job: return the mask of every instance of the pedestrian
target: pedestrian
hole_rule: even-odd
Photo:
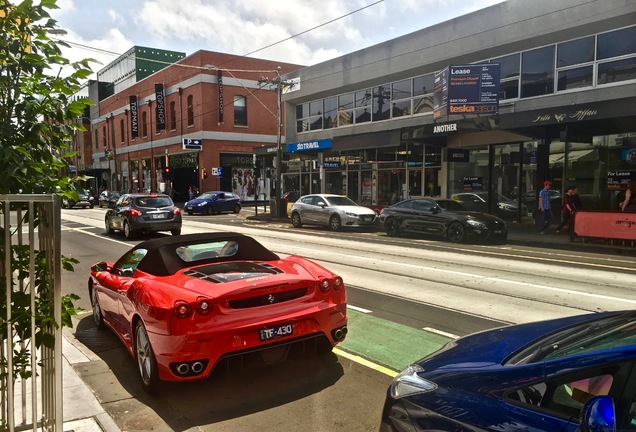
[[[571,227],[571,220],[573,213],[576,211],[575,198],[577,186],[569,186],[566,193],[563,197],[562,210],[562,222],[556,227],[556,232],[559,233],[561,229],[567,225],[569,230]]]
[[[628,185],[625,195],[625,199],[621,204],[621,210],[624,212],[636,212],[636,180],[631,180]]]
[[[196,191],[194,186],[192,184],[189,189],[189,200],[191,200],[195,199],[196,195]]]
[[[538,202],[540,214],[539,223],[541,230],[539,234],[541,235],[545,234],[546,231],[549,226],[552,219],[552,212],[550,200],[550,195],[551,181],[547,180],[544,183],[544,187],[539,193],[539,202]]]
[[[574,185],[574,188],[572,192],[573,194],[573,199],[576,212],[577,211],[582,209],[583,208],[583,204],[580,196],[578,192],[578,187]]]

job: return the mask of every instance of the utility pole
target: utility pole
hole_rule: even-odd
[[[276,191],[275,200],[276,214],[278,217],[282,217],[281,213],[282,185],[282,138],[281,129],[283,125],[281,117],[281,99],[283,86],[288,84],[288,82],[283,80],[280,73],[281,69],[279,65],[275,72],[276,76],[272,79],[263,77],[258,81],[259,85],[269,85],[274,86],[277,94],[277,111],[276,115],[277,123],[276,165],[275,167],[276,173]]]

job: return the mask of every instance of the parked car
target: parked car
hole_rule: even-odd
[[[523,201],[528,207],[531,210],[538,208],[538,197],[539,191],[527,191],[523,196]],[[562,205],[562,196],[560,191],[551,189],[549,190],[550,198],[550,202],[553,209],[560,209]]]
[[[152,391],[160,381],[193,381],[207,378],[215,367],[234,357],[254,353],[268,360],[284,360],[290,348],[297,347],[319,353],[326,353],[344,339],[347,333],[346,294],[342,278],[312,261],[296,256],[280,257],[250,237],[234,233],[198,233],[174,237],[166,237],[145,241],[134,247],[114,263],[101,262],[92,266],[88,286],[95,324],[100,328],[107,326],[117,334],[137,363],[144,390]]]
[[[380,219],[388,236],[397,236],[407,233],[422,234],[442,236],[455,243],[465,242],[467,239],[505,241],[508,233],[506,222],[499,217],[485,213],[469,211],[458,202],[450,199],[433,198],[406,199],[381,210]]]
[[[88,190],[81,188],[77,188],[76,191],[78,195],[77,200],[70,198],[64,197],[62,200],[62,207],[71,209],[76,207],[89,208],[93,208],[95,199]]]
[[[435,353],[416,362],[395,377],[388,390],[380,430],[384,432],[411,431],[530,431],[563,432],[596,431],[634,430],[636,423],[636,310],[588,314],[493,329],[454,340]]]
[[[361,206],[356,203],[348,197],[334,194],[313,194],[300,197],[293,205],[290,211],[291,222],[295,228],[301,228],[303,224],[316,225],[321,225],[329,227],[334,231],[338,231],[345,227],[348,228],[373,228],[376,226],[377,218],[375,211],[367,207]]]
[[[217,214],[223,212],[228,212],[239,213],[241,210],[241,200],[238,195],[231,192],[213,191],[209,192],[205,192],[194,199],[186,202],[184,206],[185,211],[190,215],[195,214]]]
[[[180,235],[182,226],[182,218],[181,211],[167,194],[150,194],[134,193],[132,194],[123,194],[112,208],[108,209],[105,216],[105,225],[106,233],[110,234],[116,230],[122,231],[127,239],[138,233],[147,232],[170,231],[172,235]]]
[[[118,200],[121,195],[119,192],[111,191],[101,191],[98,202],[99,207],[113,208],[115,204]]]
[[[283,199],[288,203],[292,203],[298,200],[300,194],[298,191],[292,190],[294,191],[289,191],[284,193],[283,195]]]
[[[470,211],[476,211],[486,213],[488,212],[488,192],[465,192],[465,193],[452,194],[451,199],[458,201],[467,209]],[[528,208],[525,204],[521,203],[521,212],[518,202],[502,195],[497,195],[496,210],[496,215],[504,219],[513,219],[518,217],[519,215],[526,216],[528,212]]]

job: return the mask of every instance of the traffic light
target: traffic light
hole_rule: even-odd
[[[207,179],[208,174],[207,173],[206,169],[203,169],[203,171],[202,175],[203,179]]]
[[[165,179],[170,180],[172,179],[172,171],[170,167],[166,167],[165,166],[164,171],[165,176],[164,174]]]

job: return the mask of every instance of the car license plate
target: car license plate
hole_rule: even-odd
[[[293,326],[290,322],[286,324],[284,324],[272,327],[260,329],[259,332],[259,336],[261,341],[269,340],[286,336],[293,334]]]
[[[189,210],[192,210],[194,208],[191,206],[187,206],[188,211]]]
[[[164,213],[160,213],[156,214],[153,214],[151,215],[152,219],[161,219],[166,218],[166,214]]]

